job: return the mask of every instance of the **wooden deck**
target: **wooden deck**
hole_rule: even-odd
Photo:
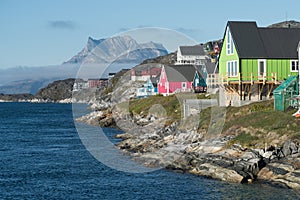
[[[247,74],[243,74],[239,73],[237,77],[230,77],[227,75],[220,76],[221,85],[222,84],[240,84],[238,85],[245,84],[278,84],[278,81],[276,73],[271,73],[271,76],[267,76],[266,73],[265,73],[260,76],[256,75],[256,77],[253,73]]]
[[[236,77],[229,77],[227,74],[222,76],[222,75],[217,76],[215,75],[209,75],[207,79],[208,88],[209,87],[213,88],[213,87],[219,86],[217,87],[223,87],[226,91],[227,94],[231,95],[235,94],[240,96],[240,100],[247,100],[245,99],[251,100],[251,96],[255,94],[256,96],[257,94],[260,101],[264,92],[267,97],[270,97],[273,91],[273,90],[282,82],[277,79],[277,74],[272,72],[270,76],[267,76],[266,73],[265,73],[260,76],[256,75],[256,77],[253,73],[247,74],[243,74],[239,73]]]

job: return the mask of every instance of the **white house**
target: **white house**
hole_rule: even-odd
[[[80,91],[80,90],[88,88],[88,82],[81,79],[76,79],[78,80],[75,80],[73,87],[73,91]]]
[[[178,47],[177,56],[177,62],[174,64],[178,65],[191,64],[202,65],[204,64],[206,59],[209,58],[207,54],[204,50],[203,45],[196,45],[194,46],[180,46]]]
[[[149,78],[145,84],[140,88],[137,88],[136,91],[136,96],[137,98],[141,98],[150,96],[158,94],[157,84],[158,80],[158,78]]]

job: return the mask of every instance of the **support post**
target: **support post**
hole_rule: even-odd
[[[240,94],[240,100],[243,100],[243,85],[241,79],[241,73],[238,73],[239,84]]]

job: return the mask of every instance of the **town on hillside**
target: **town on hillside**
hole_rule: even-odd
[[[194,93],[212,93],[221,92],[225,95],[226,105],[239,106],[247,104],[254,101],[259,101],[274,98],[274,109],[284,111],[290,106],[298,107],[299,96],[299,80],[298,76],[299,72],[300,46],[300,28],[284,24],[280,26],[258,27],[256,22],[252,21],[228,21],[223,36],[222,40],[191,46],[179,46],[176,55],[176,60],[168,64],[155,64],[147,63],[129,70],[132,82],[140,83],[140,87],[136,88],[135,94],[135,98],[144,98],[158,94],[166,96],[177,93],[193,92]],[[107,87],[115,73],[110,73],[108,78],[81,80],[75,82],[73,90],[76,91],[86,88],[100,87]]]

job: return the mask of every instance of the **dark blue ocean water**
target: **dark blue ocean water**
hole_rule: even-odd
[[[42,104],[20,103],[0,103],[0,199],[298,199],[297,193],[292,190],[277,188],[258,183],[249,185],[231,184],[188,174],[177,173],[165,170],[160,170],[144,173],[128,173],[111,169],[94,158],[82,143],[75,129],[72,112],[72,104]],[[113,140],[113,136],[119,130],[105,129],[106,134]],[[82,105],[78,108],[87,113],[86,106]]]

